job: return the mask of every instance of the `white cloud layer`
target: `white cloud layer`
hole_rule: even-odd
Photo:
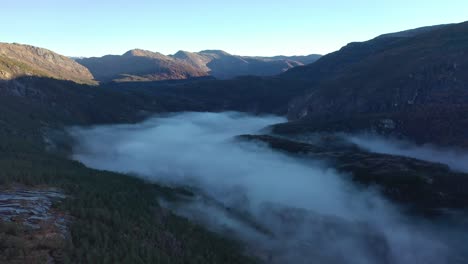
[[[184,113],[155,117],[137,125],[117,125],[70,129],[71,135],[77,140],[73,157],[89,167],[133,174],[156,183],[186,187],[196,191],[197,195],[191,202],[180,204],[162,203],[176,212],[199,222],[216,231],[226,232],[248,244],[250,253],[260,256],[270,263],[448,263],[459,256],[455,254],[457,237],[445,232],[446,228],[404,217],[375,191],[359,189],[347,181],[345,176],[318,162],[302,160],[269,149],[264,145],[237,141],[233,137],[241,134],[256,133],[268,125],[283,122],[283,118],[271,116],[260,117],[230,112],[226,113]]]

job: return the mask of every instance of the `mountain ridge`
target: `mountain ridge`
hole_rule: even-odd
[[[32,46],[15,43],[0,43],[0,79],[9,80],[19,77],[26,76],[36,76],[49,77],[57,79],[70,80],[79,83],[94,84],[96,83],[88,69],[69,58],[46,49]]]
[[[468,124],[464,115],[468,101],[468,22],[429,28],[428,30],[414,31],[412,35],[389,35],[363,42],[350,43],[338,51],[327,55],[310,65],[293,69],[283,74],[280,78],[309,80],[311,84],[308,91],[290,102],[288,116],[292,123],[281,126],[281,130],[290,133],[299,133],[316,132],[322,130],[347,132],[378,131],[397,137],[405,137],[422,144],[430,142],[434,144],[467,147],[466,130]],[[393,124],[388,130],[379,128],[387,121]]]
[[[266,57],[243,56],[233,55],[221,50],[204,50],[199,52],[179,51],[172,55],[165,55],[158,52],[154,52],[140,49],[134,49],[126,52],[122,55],[106,55],[101,57],[77,58],[76,61],[86,67],[92,72],[96,79],[102,82],[117,81],[140,81],[173,80],[201,77],[210,75],[218,79],[231,79],[242,75],[274,76],[297,66],[312,62],[318,59],[320,55],[297,56],[290,58],[286,56]],[[139,70],[135,70],[127,67],[117,67],[124,64],[132,64],[131,66]],[[139,62],[135,57],[139,58]],[[146,61],[142,60],[146,57]]]
[[[318,132],[322,130],[352,132],[371,131],[409,139],[419,144],[434,143],[443,146],[453,146],[468,147],[466,132],[468,125],[464,116],[468,99],[466,54],[468,23],[431,27],[427,30],[410,30],[413,36],[396,34],[391,37],[378,37],[366,42],[353,42],[307,66],[297,67],[276,77],[245,77],[224,81],[218,81],[200,78],[195,81],[151,83],[140,82],[103,85],[107,88],[130,89],[138,89],[148,96],[170,100],[180,110],[193,110],[176,101],[185,102],[204,111],[214,111],[235,110],[262,113],[288,114],[290,122],[276,127],[278,133],[297,133]],[[160,56],[159,54],[135,49],[126,55],[131,58],[148,61],[148,56]],[[199,58],[197,53],[182,51],[172,55],[181,58],[187,57]],[[226,60],[246,61],[250,59],[233,56]],[[203,52],[214,57],[221,52],[208,50]],[[131,80],[139,76],[124,76]],[[150,95],[146,90],[156,90]],[[14,88],[20,92],[20,88]]]

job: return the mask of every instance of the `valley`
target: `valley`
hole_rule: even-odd
[[[267,263],[308,263],[310,258],[324,263],[358,263],[365,261],[372,263],[413,263],[418,260],[427,263],[465,263],[468,259],[462,245],[452,244],[453,241],[464,241],[467,202],[468,174],[453,172],[445,165],[397,156],[371,153],[338,136],[323,133],[308,144],[280,138],[260,132],[267,126],[283,120],[277,116],[251,116],[237,112],[209,113],[188,112],[154,117],[138,124],[101,126],[71,129],[70,134],[75,140],[72,158],[92,168],[130,174],[147,181],[185,190],[175,199],[162,199],[159,203],[181,216],[186,217],[217,233],[244,241],[246,252]],[[236,137],[246,133],[261,134]],[[458,217],[451,216],[451,211],[459,213]],[[440,222],[451,223],[450,229]],[[345,242],[336,246],[336,240]]]
[[[197,52],[178,51],[173,56],[141,49],[133,49],[121,55],[72,59],[49,50],[21,44],[0,44],[0,193],[3,211],[0,215],[0,263],[31,263],[31,256],[60,263],[403,263],[468,263],[466,248],[468,192],[468,78],[468,22],[421,28],[382,35],[367,41],[349,43],[339,50],[325,55],[291,56],[238,56],[214,49]]]

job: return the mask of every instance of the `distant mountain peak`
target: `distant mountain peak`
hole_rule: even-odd
[[[174,58],[183,59],[188,58],[194,55],[196,55],[195,53],[181,50],[179,51],[173,55]]]
[[[116,55],[106,56],[99,58],[91,58],[77,59],[77,61],[88,68],[93,73],[97,80],[104,81],[149,81],[158,80],[181,79],[196,77],[201,77],[210,75],[219,79],[231,79],[240,76],[246,75],[269,76],[277,75],[293,67],[313,62],[319,58],[305,56],[285,57],[275,57],[271,58],[261,57],[251,57],[232,55],[222,50],[205,50],[198,52],[192,52],[181,50],[172,55],[164,55],[160,53],[142,49],[132,49],[120,56]]]
[[[141,56],[143,54],[153,53],[151,51],[140,49],[132,49],[128,51],[123,54],[122,56]]]
[[[221,50],[202,50],[204,51],[200,51],[199,54],[213,54],[221,56],[232,56],[231,54],[225,51]]]
[[[165,55],[160,53],[142,49],[132,49],[123,54],[122,56],[129,57],[129,56],[136,57],[146,57],[162,59],[162,58],[166,59],[170,59],[169,57]]]

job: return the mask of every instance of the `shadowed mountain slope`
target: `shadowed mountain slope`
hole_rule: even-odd
[[[351,43],[334,53],[327,55],[309,66],[294,68],[281,76],[286,79],[302,79],[312,81],[308,92],[290,103],[288,118],[296,122],[282,126],[283,130],[288,132],[326,129],[373,130],[380,124],[387,122],[393,124],[387,127],[387,133],[399,136],[406,136],[421,143],[430,142],[445,144],[461,144],[468,146],[466,130],[468,126],[465,115],[468,103],[468,22],[459,24],[439,26],[384,35],[369,41],[358,43]]]

